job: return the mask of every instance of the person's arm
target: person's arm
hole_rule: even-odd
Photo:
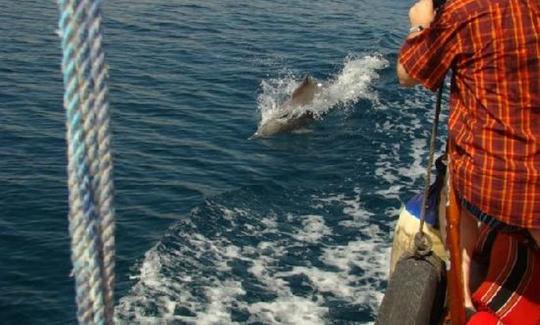
[[[406,87],[411,87],[416,85],[420,83],[409,75],[401,63],[397,62],[397,74],[400,85]]]
[[[430,24],[433,20],[435,16],[435,14],[432,0],[420,0],[411,7],[409,11],[409,17],[411,28],[414,28],[421,25],[423,29],[428,28]],[[397,74],[399,81],[400,85],[407,87],[414,86],[420,82],[416,80],[409,75],[403,65],[399,62],[398,58],[397,67]],[[416,31],[411,33],[407,36],[407,40],[415,37],[419,35],[423,31]]]

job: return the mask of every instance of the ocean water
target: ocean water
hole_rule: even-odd
[[[110,78],[117,217],[117,266],[116,319],[119,324],[361,324],[373,322],[385,288],[392,231],[401,204],[421,188],[434,101],[433,95],[420,89],[401,89],[397,84],[394,67],[399,47],[408,28],[407,11],[410,3],[388,0],[285,1],[239,0],[121,0],[104,2],[105,49]],[[21,0],[0,2],[0,324],[72,324],[76,322],[68,237],[65,135],[60,41],[56,33],[58,12],[55,1]],[[307,73],[326,86],[312,106],[300,108],[316,113],[317,119],[303,130],[266,139],[250,139],[261,120],[267,119]]]

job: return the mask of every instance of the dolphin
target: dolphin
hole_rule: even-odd
[[[313,77],[306,75],[300,84],[292,93],[289,99],[282,104],[280,109],[285,111],[283,114],[270,118],[259,126],[257,130],[253,135],[252,138],[260,138],[269,137],[278,134],[302,128],[311,121],[313,121],[314,117],[312,112],[307,111],[300,114],[293,114],[293,109],[297,107],[310,105],[313,101],[316,95],[321,91],[322,85],[316,81]]]

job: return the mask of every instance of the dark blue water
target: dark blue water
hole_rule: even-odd
[[[407,29],[407,3],[390,0],[290,1],[234,0],[202,1],[117,0],[104,3],[106,59],[109,65],[115,169],[117,220],[117,319],[119,323],[170,324],[332,324],[372,322],[384,290],[392,227],[401,203],[421,186],[433,102],[432,95],[419,90],[400,90],[394,73],[396,54]],[[22,0],[14,1],[0,0],[0,322],[4,324],[67,324],[75,322],[74,289],[69,254],[64,113],[62,105],[61,52],[57,30],[57,8],[53,1]],[[249,140],[261,119],[307,72],[330,86],[316,109],[325,114],[306,130],[269,139]]]

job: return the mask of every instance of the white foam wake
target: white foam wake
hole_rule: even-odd
[[[369,224],[373,214],[365,209],[360,197],[360,190],[356,189],[354,196],[340,193],[314,196],[310,205],[323,211],[330,207],[342,207],[341,221],[329,223],[323,215],[288,213],[284,218],[271,213],[251,218],[255,211],[219,205],[212,206],[213,211],[222,216],[222,220],[230,220],[232,228],[222,228],[219,233],[233,232],[242,238],[243,245],[221,236],[206,236],[196,230],[197,226],[189,221],[184,222],[186,226],[172,231],[173,242],[157,245],[146,253],[135,284],[127,295],[121,298],[116,310],[116,321],[120,324],[240,324],[334,324],[335,312],[331,306],[344,304],[365,314],[374,314],[382,298],[382,284],[387,275],[388,237],[377,225]],[[342,242],[339,233],[346,229],[359,235]],[[235,319],[235,313],[245,314],[243,321]],[[300,286],[306,291],[297,291]],[[313,246],[321,249],[312,250]]]
[[[377,94],[371,87],[371,83],[379,77],[377,70],[382,69],[388,66],[388,61],[379,55],[368,55],[363,57],[353,56],[348,56],[344,61],[342,70],[337,73],[326,80],[318,80],[322,85],[323,89],[321,93],[317,94],[312,104],[305,107],[298,107],[294,109],[296,114],[301,114],[307,111],[311,111],[316,117],[320,118],[331,109],[338,107],[346,108],[362,99],[377,100]],[[258,109],[261,115],[261,119],[260,124],[266,122],[267,120],[283,113],[280,109],[281,105],[290,95],[294,91],[301,81],[303,76],[299,76],[289,73],[285,77],[268,79],[261,82],[261,87],[262,91],[258,98]]]

